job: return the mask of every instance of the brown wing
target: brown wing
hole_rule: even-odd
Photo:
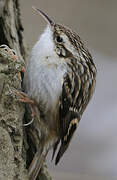
[[[55,164],[57,164],[64,153],[68,147],[72,137],[78,125],[78,123],[80,120],[80,116],[78,112],[77,101],[81,85],[81,82],[79,76],[76,75],[71,73],[72,74],[67,74],[64,79],[64,81],[62,89],[62,93],[60,107],[60,135],[61,145],[56,158]]]

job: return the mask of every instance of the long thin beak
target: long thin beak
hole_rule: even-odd
[[[47,14],[46,14],[42,11],[39,9],[35,7],[31,7],[40,14],[46,21],[51,27],[55,25],[55,23],[49,18]]]

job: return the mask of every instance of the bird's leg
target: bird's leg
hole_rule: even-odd
[[[19,96],[18,101],[26,103],[28,103],[31,110],[32,120],[28,123],[24,124],[24,126],[28,126],[28,125],[32,124],[33,121],[36,114],[36,102],[35,104],[34,100],[30,99],[27,94],[21,91],[15,90],[13,90],[13,91],[18,98]]]
[[[48,152],[44,153],[43,150],[40,155],[40,151],[37,151],[36,154],[35,154],[33,159],[29,167],[29,171],[28,176],[29,174],[29,180],[36,180],[37,177],[43,164],[43,163],[45,160],[47,153]]]
[[[33,100],[29,98],[27,94],[21,91],[15,90],[13,90],[18,97],[19,97],[18,101],[23,102],[30,104],[35,104]]]

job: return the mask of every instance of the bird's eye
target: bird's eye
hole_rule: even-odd
[[[57,35],[56,40],[58,43],[62,43],[63,42],[63,38],[59,36],[58,37]]]

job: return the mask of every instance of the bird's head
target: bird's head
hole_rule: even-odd
[[[47,14],[44,13],[44,12],[37,8],[32,8],[35,10],[45,19],[48,24],[48,25],[44,32],[41,36],[40,39],[35,46],[35,55],[37,52],[37,56],[40,57],[42,57],[41,56],[45,58],[45,56],[48,57],[50,56],[51,58],[50,57],[51,62],[67,64],[72,64],[70,65],[76,64],[78,65],[82,72],[81,64],[85,65],[86,67],[89,66],[92,70],[92,71],[96,72],[96,69],[92,59],[92,57],[88,50],[85,46],[83,42],[77,34],[69,28],[63,25],[58,24],[54,22],[51,18],[49,18]]]
[[[52,55],[50,54],[53,53],[53,52],[57,54],[57,56],[61,57],[66,58],[70,56],[77,56],[78,58],[78,46],[79,46],[78,42],[80,42],[80,37],[74,32],[70,29],[62,25],[56,23],[46,14],[44,12],[37,8],[33,7],[33,9],[37,11],[46,21],[48,25],[44,32],[41,36],[38,45],[42,47],[40,48],[43,48],[43,50],[46,54],[48,51],[48,55]]]

